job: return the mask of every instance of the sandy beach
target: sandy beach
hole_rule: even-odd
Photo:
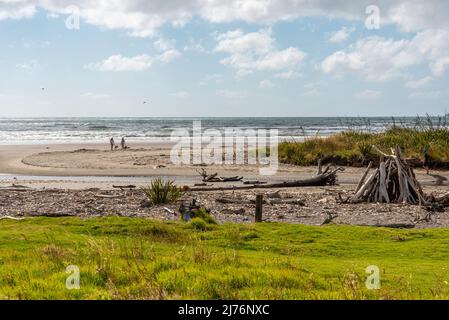
[[[111,152],[107,144],[99,144],[92,143],[88,144],[17,145],[0,146],[0,186],[4,186],[18,183],[36,188],[47,187],[65,189],[75,189],[97,187],[105,189],[111,188],[113,184],[127,184],[132,183],[139,186],[148,184],[153,177],[162,177],[173,180],[182,185],[193,185],[202,181],[197,171],[203,167],[209,172],[217,172],[221,175],[239,175],[251,180],[280,181],[312,176],[315,168],[298,168],[291,166],[282,166],[274,176],[259,177],[259,166],[253,165],[212,165],[208,166],[180,165],[173,164],[170,159],[171,143],[163,143],[131,144],[129,150],[118,150]]]
[[[78,189],[96,187],[104,189],[110,188],[114,184],[127,184],[146,185],[153,177],[163,177],[174,180],[180,185],[191,185],[202,182],[198,171],[203,168],[210,173],[218,173],[222,176],[242,176],[246,180],[259,180],[269,182],[288,181],[309,178],[316,173],[317,167],[303,167],[281,164],[275,175],[263,176],[259,174],[260,166],[244,164],[195,166],[196,165],[176,165],[171,162],[170,153],[172,147],[171,143],[142,143],[130,144],[130,150],[118,150],[111,152],[107,144],[90,143],[79,144],[20,145],[0,145],[0,186],[6,186],[15,183],[40,188]],[[346,185],[356,185],[365,169],[363,168],[346,167],[344,172],[339,175],[339,183]],[[425,185],[433,185],[434,178],[425,174],[424,170],[416,170],[419,181]],[[440,172],[443,176],[446,172]]]

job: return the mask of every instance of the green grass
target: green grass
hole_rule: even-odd
[[[393,127],[382,133],[370,133],[358,131],[347,131],[325,138],[309,138],[302,142],[284,142],[279,145],[279,155],[282,162],[298,165],[316,165],[318,159],[322,158],[326,161],[333,161],[339,164],[345,165],[360,164],[366,164],[371,160],[378,161],[379,155],[373,150],[372,145],[376,146],[388,153],[391,148],[399,145],[402,149],[404,155],[409,158],[413,158],[423,160],[423,151],[427,150],[432,159],[432,167],[440,167],[449,168],[449,129],[442,127],[431,127],[411,128]]]
[[[212,230],[202,231],[181,222],[161,222],[141,219],[121,218],[101,218],[86,220],[75,218],[31,218],[21,221],[0,221],[0,298],[5,299],[418,299],[449,298],[449,230],[395,230],[342,226],[310,227],[298,225],[265,223],[256,225],[238,225],[234,224],[216,225]],[[381,271],[381,290],[367,290],[364,285],[366,277],[365,270],[368,265],[377,265]],[[65,271],[70,264],[80,268],[80,290],[67,290],[65,284],[67,275]]]

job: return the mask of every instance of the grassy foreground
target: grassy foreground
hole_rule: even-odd
[[[449,130],[447,127],[425,128],[413,128],[393,127],[384,132],[378,133],[371,133],[351,130],[344,132],[325,138],[316,137],[314,138],[308,138],[303,142],[284,142],[279,145],[279,154],[282,162],[298,165],[316,165],[317,160],[321,158],[326,161],[331,161],[343,165],[366,164],[370,161],[379,161],[379,154],[371,147],[374,145],[389,153],[390,148],[399,145],[402,149],[405,156],[409,158],[414,158],[419,162],[424,161],[424,155],[423,151],[427,150],[431,160],[430,166],[434,167],[449,168]],[[418,163],[415,165],[423,165]]]
[[[200,231],[180,222],[167,223],[149,220],[124,218],[106,218],[86,220],[75,218],[36,218],[20,221],[0,220],[0,298],[5,299],[241,299],[388,299],[449,298],[449,230],[393,230],[343,226],[310,227],[285,224],[236,225],[232,224],[214,226],[210,231]],[[381,290],[367,290],[365,286],[365,268],[370,265],[378,265],[381,273]],[[66,290],[66,268],[71,264],[80,268],[80,290]]]

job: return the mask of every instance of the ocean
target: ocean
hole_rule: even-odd
[[[360,118],[353,117],[337,118],[313,117],[307,118],[289,117],[287,118],[0,118],[0,144],[4,145],[11,144],[41,144],[64,143],[89,143],[108,142],[111,137],[115,137],[117,142],[122,137],[126,137],[127,141],[144,142],[158,142],[169,141],[173,130],[181,128],[192,128],[193,120],[201,120],[202,128],[222,130],[226,128],[253,129],[279,129],[280,140],[291,139],[299,140],[312,136],[326,136],[349,129],[379,132],[394,124],[405,126],[415,126],[419,120],[415,117],[404,117],[400,118],[382,117]]]

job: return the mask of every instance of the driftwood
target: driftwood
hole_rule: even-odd
[[[318,186],[335,185],[337,178],[337,173],[340,171],[344,171],[344,168],[339,167],[332,170],[331,171],[329,165],[325,171],[321,174],[308,179],[291,181],[286,181],[279,183],[256,185],[232,186],[227,187],[197,188],[189,188],[185,191],[219,191],[242,190],[260,189],[283,188],[306,187],[314,186]]]
[[[27,216],[34,217],[49,217],[54,218],[67,217],[71,217],[75,216],[74,214],[70,213],[34,213],[36,212],[27,214]]]
[[[0,220],[11,220],[20,221],[26,219],[24,218],[20,218],[8,216],[2,216],[1,215]]]
[[[276,198],[278,199],[266,199],[262,202],[265,204],[274,205],[278,205],[287,204],[294,205],[305,206],[305,202],[299,199],[280,199]],[[255,204],[255,200],[240,199],[230,198],[218,198],[214,200],[219,203],[226,204],[230,204],[249,205],[253,205]]]
[[[0,188],[0,191],[13,192],[27,192],[31,190],[31,189],[16,188],[10,187],[6,187],[8,188]]]
[[[388,155],[375,146],[372,147],[379,152],[381,156],[379,167],[367,178],[371,165],[371,163],[359,183],[357,187],[355,195],[347,200],[351,203],[367,202],[382,203],[401,203],[427,205],[429,204],[428,198],[424,193],[420,184],[417,180],[412,169],[403,158],[400,148],[398,146],[392,151],[391,155]]]
[[[270,199],[266,201],[268,202],[267,203],[271,205],[279,205],[286,204],[303,206],[307,205],[305,203],[305,202],[299,199]]]
[[[333,222],[333,220],[337,218],[338,216],[338,214],[336,214],[328,213],[328,215],[326,219],[322,222],[321,226],[329,224]]]
[[[415,224],[413,223],[390,223],[392,224],[385,223],[387,224],[382,224],[368,225],[371,226],[376,227],[393,228],[404,229],[408,229],[415,228]]]
[[[201,171],[197,171],[202,177],[203,178],[202,181],[206,183],[209,182],[236,182],[241,181],[245,178],[243,177],[238,176],[228,177],[219,177],[217,172],[211,175],[207,174],[206,170],[203,168],[202,167]]]
[[[437,198],[435,199],[437,203],[441,204],[442,206],[449,207],[449,193],[445,195]]]
[[[358,192],[363,185],[367,176],[368,175],[370,170],[371,170],[373,164],[374,163],[370,162],[367,168],[367,169],[361,179],[356,189],[356,193]]]
[[[117,198],[121,198],[124,196],[120,195],[107,195],[101,194],[97,194],[93,197],[98,198],[113,199]]]
[[[113,188],[122,190],[129,189],[127,190],[132,190],[138,188],[134,185],[127,185],[123,186],[117,185],[113,185]]]
[[[257,180],[255,181],[244,181],[243,184],[246,185],[254,185],[267,184],[267,182],[265,181],[261,181]]]
[[[444,207],[449,207],[449,194],[436,198],[425,194],[411,167],[403,157],[399,147],[390,150],[392,154],[388,155],[375,146],[372,147],[380,154],[379,167],[374,170],[368,178],[367,177],[371,168],[371,162],[359,183],[353,196],[343,200],[340,194],[337,201],[341,203],[358,203],[362,202],[375,203],[398,203],[419,205],[428,211],[435,212],[439,212],[444,211]]]

